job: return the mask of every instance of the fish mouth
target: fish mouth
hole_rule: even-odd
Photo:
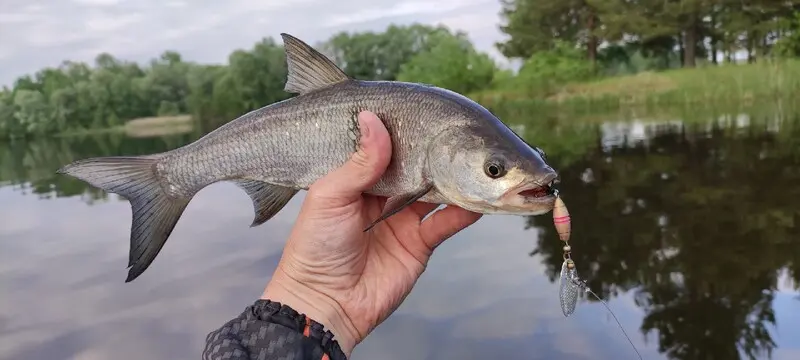
[[[554,173],[550,173],[545,176],[534,181],[524,183],[512,189],[507,193],[510,195],[515,194],[524,198],[526,202],[531,202],[550,201],[554,200],[557,193],[558,192],[555,186],[558,182],[558,175]]]

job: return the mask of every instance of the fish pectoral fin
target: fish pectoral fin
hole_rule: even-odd
[[[364,229],[364,233],[369,230],[380,222],[390,217],[421,198],[433,189],[433,184],[426,184],[425,186],[413,192],[389,197],[384,207],[382,214],[367,227]]]
[[[283,208],[292,198],[298,191],[294,189],[267,183],[262,181],[245,179],[238,179],[233,181],[236,185],[244,190],[252,200],[255,214],[251,227],[259,226],[269,220]]]
[[[285,33],[281,33],[284,43],[288,72],[287,80],[284,90],[291,93],[303,94],[308,92],[351,79],[348,75],[336,65],[328,58],[304,42],[291,35]]]

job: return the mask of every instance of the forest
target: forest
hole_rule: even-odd
[[[704,72],[726,69],[728,75],[749,69],[753,82],[779,79],[782,87],[770,86],[764,93],[800,91],[800,66],[793,60],[800,56],[800,0],[721,1],[675,0],[503,0],[499,26],[508,39],[495,45],[505,57],[522,62],[517,71],[504,67],[486,53],[476,49],[465,32],[438,25],[390,25],[381,32],[340,32],[315,45],[352,76],[364,80],[392,80],[422,82],[447,88],[481,100],[481,93],[500,93],[526,99],[550,99],[570,84],[606,81],[645,72],[695,71]],[[234,50],[223,65],[190,62],[174,51],[166,50],[145,65],[101,53],[90,63],[64,60],[59,66],[20,76],[11,86],[0,89],[0,138],[15,138],[114,129],[133,119],[182,115],[219,124],[235,119],[243,113],[293,96],[283,91],[286,74],[285,56],[279,38],[265,37],[248,49]],[[765,76],[758,73],[776,67],[793,70]],[[778,64],[771,67],[752,67],[763,63]]]

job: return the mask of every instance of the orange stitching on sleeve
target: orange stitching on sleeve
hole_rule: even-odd
[[[305,321],[306,323],[304,327],[303,334],[305,337],[309,337],[310,335],[310,322],[311,320],[307,317],[306,316]]]

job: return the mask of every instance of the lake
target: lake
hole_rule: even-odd
[[[582,117],[539,116],[532,110],[509,108],[497,112],[531,143],[543,148],[562,178],[559,188],[573,218],[572,249],[578,272],[608,303],[645,359],[675,359],[800,358],[800,228],[800,113],[773,106],[755,111],[730,110],[653,116],[613,115]],[[93,156],[146,154],[175,148],[194,139],[203,132],[165,137],[135,138],[109,134],[0,144],[0,359],[200,359],[206,334],[236,315],[258,298],[276,265],[303,196],[297,196],[274,220],[251,229],[252,205],[247,195],[229,182],[208,186],[193,199],[162,252],[145,274],[132,283],[125,284],[130,222],[130,204],[70,178],[55,176],[55,170],[73,160]],[[636,354],[602,304],[584,297],[569,319],[560,314],[557,279],[562,260],[561,245],[548,214],[540,217],[486,216],[439,247],[417,286],[396,313],[354,350],[353,359],[636,359]]]

